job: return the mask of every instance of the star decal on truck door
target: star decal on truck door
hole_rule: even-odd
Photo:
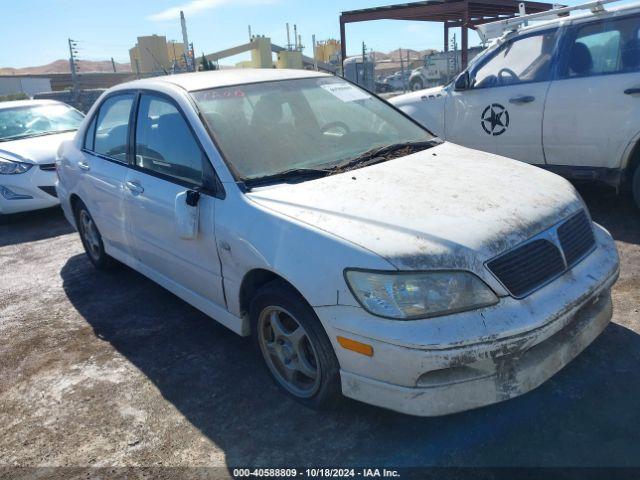
[[[485,132],[490,135],[497,136],[505,132],[509,125],[509,114],[505,107],[497,103],[493,103],[485,108],[481,117],[481,124]]]

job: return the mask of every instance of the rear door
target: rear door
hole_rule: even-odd
[[[546,105],[544,124],[544,149],[548,164],[587,167],[619,168],[623,154],[629,143],[640,131],[640,15],[613,17],[575,25],[570,28],[565,49],[566,54],[559,67],[558,80],[551,84]]]
[[[224,308],[225,304],[222,286],[220,263],[216,247],[214,226],[216,198],[208,193],[207,183],[213,174],[208,160],[177,105],[167,97],[149,93],[144,93],[140,96],[135,125],[134,160],[125,180],[126,198],[126,212],[130,227],[136,256],[145,266],[169,281]],[[196,237],[188,239],[180,235],[178,224],[185,219],[181,217],[187,191],[199,192],[197,203],[198,227]]]
[[[135,97],[135,93],[121,93],[110,96],[103,101],[93,118],[85,136],[83,151],[83,159],[78,162],[77,167],[89,182],[79,182],[85,190],[80,193],[96,223],[107,248],[115,248],[126,254],[130,254],[125,218],[124,197],[124,181],[128,169],[127,158],[127,143],[130,118]]]
[[[545,100],[550,79],[557,40],[557,28],[520,36],[508,41],[470,69],[471,88],[461,91],[451,91],[447,97],[445,107],[445,136],[447,140],[469,147],[509,157],[532,164],[545,164],[542,143],[542,123]]]

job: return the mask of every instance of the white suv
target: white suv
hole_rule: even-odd
[[[627,185],[633,188],[636,201],[640,207],[640,54],[640,6],[636,5],[607,10],[599,6],[587,14],[561,17],[505,34],[452,83],[446,86],[411,93],[394,98],[390,101],[445,140],[469,147],[506,156],[543,167],[571,179],[598,180],[617,187]]]
[[[533,389],[563,367],[599,335],[612,317],[610,289],[618,275],[618,257],[612,237],[592,220],[572,185],[556,175],[515,161],[442,142],[395,108],[345,80],[315,72],[241,69],[171,76],[137,81],[112,88],[95,104],[73,142],[62,145],[57,189],[66,217],[78,228],[90,261],[99,269],[108,266],[114,258],[134,268],[241,335],[252,335],[267,367],[280,386],[301,401],[312,406],[330,405],[342,393],[352,398],[419,416],[444,414],[501,401]]]

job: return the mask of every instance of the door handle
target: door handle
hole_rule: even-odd
[[[126,186],[130,191],[133,195],[138,195],[144,192],[144,188],[138,182],[134,181],[126,181]]]
[[[83,161],[79,161],[77,165],[81,170],[88,171],[90,170],[90,166],[86,161],[82,160]]]
[[[534,96],[526,95],[522,95],[524,96],[519,96],[511,98],[509,102],[513,104],[521,104],[530,103],[536,100]]]
[[[629,95],[640,94],[640,87],[634,87],[636,88],[631,88],[624,90],[624,94]]]

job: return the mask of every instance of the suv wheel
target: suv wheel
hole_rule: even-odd
[[[632,191],[636,206],[640,209],[640,165],[635,170],[632,180]]]
[[[82,243],[89,259],[94,266],[98,269],[106,269],[112,266],[113,260],[106,254],[101,236],[93,219],[84,203],[79,201],[76,207],[75,212],[76,222]]]
[[[309,407],[318,409],[334,407],[341,397],[338,361],[325,331],[313,310],[297,292],[283,282],[275,281],[264,286],[253,299],[250,310],[251,325],[254,344],[264,360],[269,371],[278,385],[301,403]]]

